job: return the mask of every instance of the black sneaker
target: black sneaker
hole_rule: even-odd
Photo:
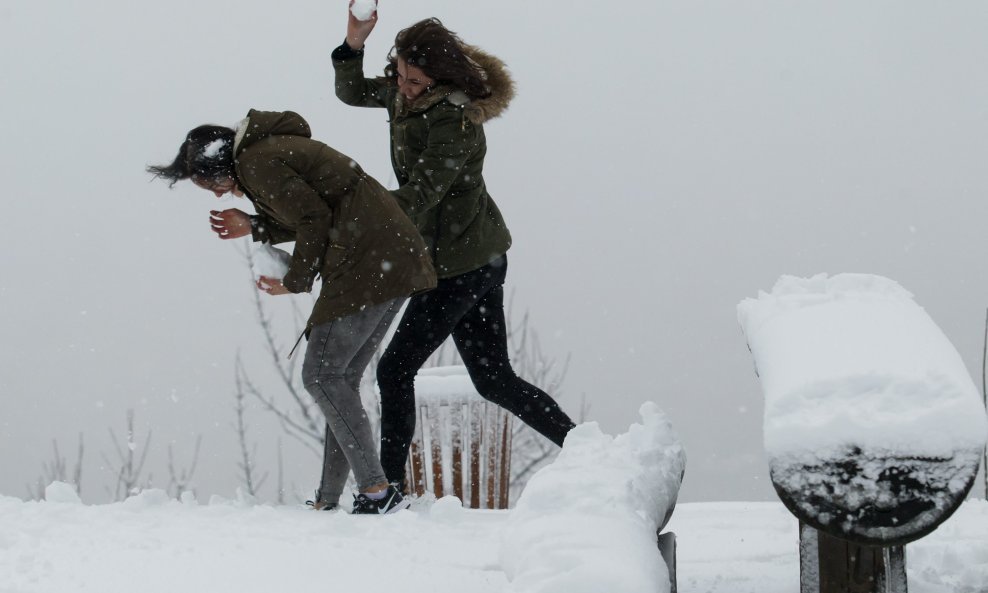
[[[404,479],[396,481],[389,481],[389,485],[393,487],[406,498],[410,496],[410,492],[407,487],[406,483]]]
[[[360,514],[381,515],[394,513],[408,507],[410,503],[393,486],[389,485],[384,497],[378,500],[374,500],[361,493],[354,496],[354,500],[352,514]]]

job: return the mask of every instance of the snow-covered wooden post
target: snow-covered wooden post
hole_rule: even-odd
[[[503,509],[508,507],[512,437],[511,425],[513,418],[510,413],[482,398],[476,391],[464,366],[449,366],[421,369],[416,378],[416,427],[406,468],[410,489],[420,496],[430,491],[438,498],[452,493],[470,508]]]
[[[958,352],[907,290],[885,277],[843,273],[834,277],[780,278],[771,293],[743,301],[738,307],[739,319],[755,361],[765,397],[765,443],[773,485],[784,504],[800,520],[801,592],[906,593],[905,545],[933,531],[958,508],[974,483],[988,428],[977,390]]]

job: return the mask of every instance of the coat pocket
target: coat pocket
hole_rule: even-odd
[[[348,260],[348,250],[344,246],[334,243],[330,243],[327,248],[325,255],[321,273],[323,280],[325,280],[341,274]]]

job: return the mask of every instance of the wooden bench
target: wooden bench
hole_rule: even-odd
[[[437,499],[450,494],[460,499],[466,507],[477,509],[507,509],[509,504],[513,415],[482,398],[475,390],[464,366],[447,366],[421,369],[416,378],[416,427],[406,468],[410,490],[419,497],[431,492]]]
[[[865,274],[819,275],[809,278],[781,277],[771,291],[738,304],[739,317],[765,393],[765,444],[773,486],[785,506],[799,520],[801,593],[906,593],[905,546],[933,531],[958,509],[974,484],[988,429],[978,392],[957,350],[911,294],[891,279]]]

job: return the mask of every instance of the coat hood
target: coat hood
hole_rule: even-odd
[[[250,109],[247,118],[242,121],[238,127],[234,147],[234,153],[239,154],[242,150],[264,138],[276,135],[287,135],[311,138],[311,130],[309,124],[297,113],[291,111],[279,112],[261,111]]]
[[[471,99],[464,93],[449,85],[440,85],[409,103],[399,92],[397,95],[398,111],[422,111],[446,99],[455,105],[463,107],[466,117],[474,124],[482,124],[503,114],[507,109],[515,94],[515,84],[505,63],[498,58],[474,46],[465,45],[464,50],[468,58],[478,65],[483,73],[486,86],[491,93],[487,98]]]

